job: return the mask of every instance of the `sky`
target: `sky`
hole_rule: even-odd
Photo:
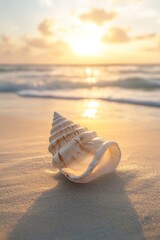
[[[0,63],[7,64],[91,64],[138,63],[142,64],[147,63],[160,63],[160,0],[65,0],[0,0]]]

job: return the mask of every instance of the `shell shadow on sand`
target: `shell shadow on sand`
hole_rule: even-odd
[[[129,199],[124,186],[135,177],[135,174],[131,172],[121,172],[108,175],[86,185],[76,184],[69,181],[59,174],[53,175],[57,182],[58,180],[58,184],[55,188],[45,191],[27,211],[19,221],[11,233],[8,240],[82,240],[98,239],[121,240],[131,240],[135,239],[137,240],[144,239],[141,226],[136,212]]]

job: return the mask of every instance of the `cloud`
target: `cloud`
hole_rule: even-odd
[[[52,32],[53,24],[53,19],[45,19],[41,22],[40,23],[38,26],[38,29],[41,34],[46,36],[53,35],[53,30]]]
[[[84,21],[89,21],[93,22],[98,25],[102,25],[104,23],[108,21],[110,21],[116,17],[117,15],[117,13],[113,11],[109,11],[107,12],[103,9],[99,9],[95,8],[90,11],[86,13],[84,13],[80,15],[80,19]]]
[[[122,28],[118,27],[111,27],[109,30],[104,36],[102,40],[103,42],[114,43],[124,43],[130,41],[130,39],[126,30]]]
[[[156,40],[158,40],[151,45],[141,48],[140,50],[144,51],[157,52],[159,53],[160,51],[160,35],[159,37],[158,35]]]
[[[29,50],[32,50],[21,41],[19,39],[15,39],[5,35],[2,35],[0,38],[0,57],[2,60],[2,62],[6,60],[9,62],[13,60],[13,61],[18,58],[21,59],[23,59],[29,55],[31,51]]]
[[[143,34],[141,35],[131,36],[128,34],[128,30],[124,29],[125,28],[115,27],[111,27],[108,31],[104,36],[102,39],[103,42],[108,43],[115,44],[124,43],[132,41],[140,41],[149,40],[157,36],[157,34],[155,33]]]
[[[10,55],[19,54],[23,52],[24,54],[25,55],[35,49],[40,52],[45,51],[47,51],[47,49],[51,49],[55,46],[52,38],[52,43],[51,41],[50,43],[51,39],[47,36],[54,33],[51,31],[51,27],[53,22],[53,20],[44,19],[38,26],[38,29],[41,34],[38,36],[25,36],[21,37],[20,35],[19,39],[12,38],[8,36],[4,35],[1,35],[0,38],[0,52],[5,54],[6,53]]]
[[[50,48],[52,44],[48,43],[45,38],[39,37],[30,37],[26,36],[21,39],[27,44],[25,45],[35,48],[42,49],[46,48]]]
[[[30,37],[26,36],[22,39],[24,42],[26,47],[30,49],[37,50],[38,52],[42,52],[47,55],[47,54],[51,56],[53,54],[57,56],[58,57],[62,57],[60,56],[66,55],[71,52],[71,50],[67,43],[61,40],[56,41],[52,41],[52,42],[47,40],[46,38],[42,37]]]
[[[6,44],[10,44],[12,42],[11,39],[10,37],[9,39],[9,37],[5,35],[1,35],[1,39],[2,43]]]
[[[57,40],[53,41],[53,38],[52,40],[43,36],[24,36],[17,39],[9,37],[9,36],[2,35],[1,37],[0,35],[0,55],[1,63],[12,63],[19,62],[17,63],[36,62],[49,62],[60,61],[67,56],[71,56],[72,52],[72,51],[67,43],[63,41]]]
[[[0,38],[1,42],[0,40],[0,46],[1,52],[7,53],[10,54],[14,52],[17,47],[17,46],[13,38],[9,37],[5,35],[1,35]]]
[[[71,54],[71,50],[72,51],[68,44],[66,42],[62,41],[59,40],[59,41],[54,42],[53,46],[52,44],[52,50],[53,54],[54,54],[58,56],[63,56],[69,54]]]
[[[133,39],[138,40],[146,40],[151,39],[157,36],[157,34],[155,33],[150,33],[148,34],[138,35],[134,37],[133,38]]]

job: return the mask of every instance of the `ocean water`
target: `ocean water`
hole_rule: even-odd
[[[73,99],[77,100],[82,99],[100,99],[106,101],[112,101],[116,102],[156,107],[160,107],[160,65],[0,65],[0,93],[7,92],[13,92],[22,97],[29,97],[52,98],[66,99],[68,100]]]

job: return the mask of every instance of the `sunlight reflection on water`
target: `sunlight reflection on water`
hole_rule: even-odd
[[[97,116],[100,105],[99,102],[98,102],[94,100],[89,100],[91,101],[87,101],[86,105],[86,109],[85,110],[82,114],[82,117],[87,118],[95,118]]]
[[[99,74],[99,73],[97,69],[93,69],[89,67],[88,66],[85,70],[86,75],[86,79],[87,83],[92,84],[92,83],[96,83],[97,82],[97,78]]]

